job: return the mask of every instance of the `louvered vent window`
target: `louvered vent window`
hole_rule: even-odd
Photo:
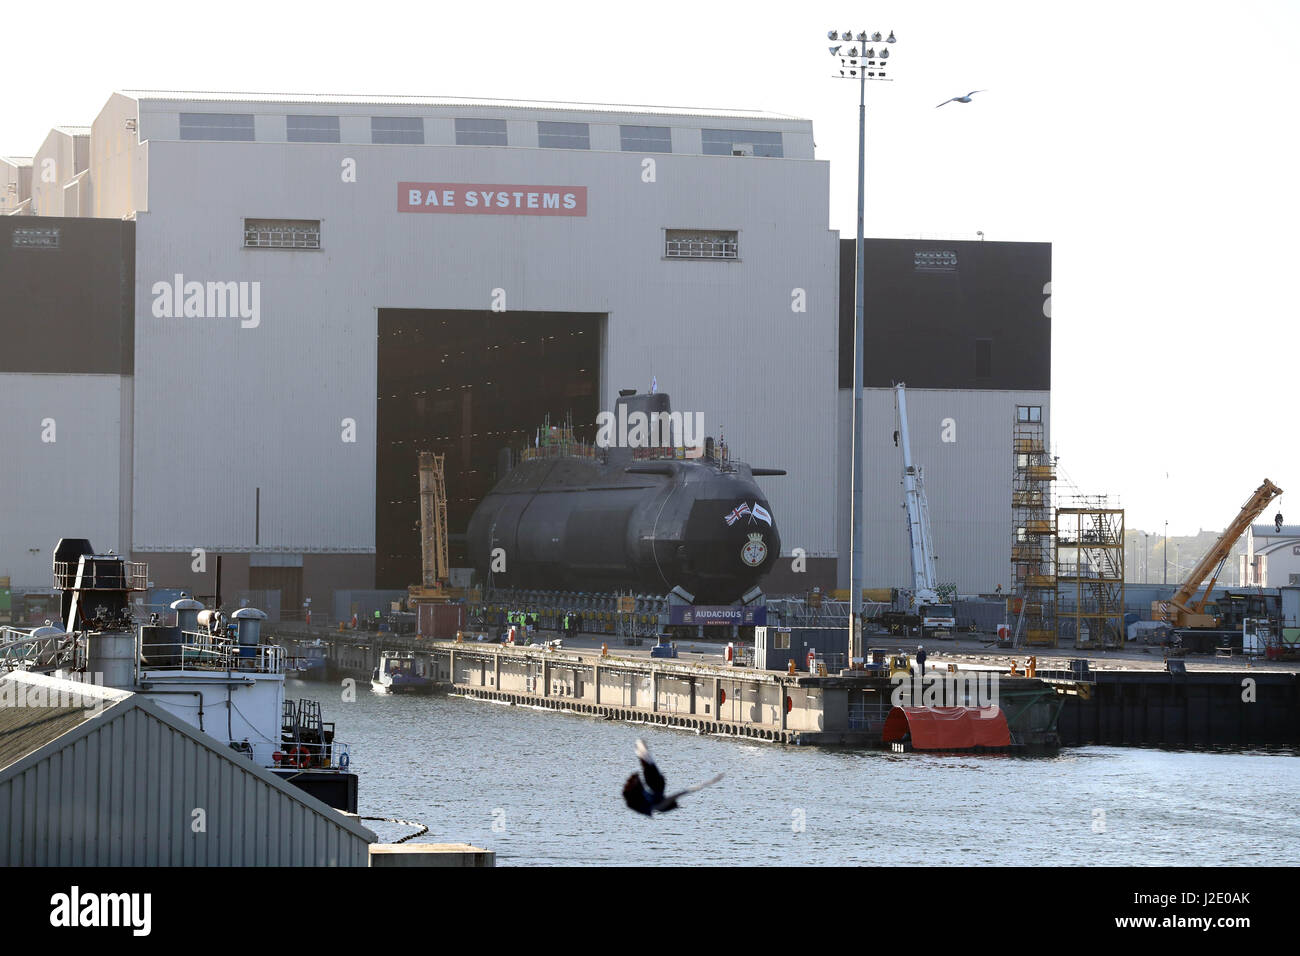
[[[320,249],[320,220],[279,220],[245,219],[244,224],[244,248],[301,249]]]
[[[34,228],[15,228],[12,234],[12,248],[59,249],[60,245],[60,232],[59,228],[36,227]]]
[[[738,232],[733,230],[666,229],[665,257],[670,258],[695,259],[738,259]]]

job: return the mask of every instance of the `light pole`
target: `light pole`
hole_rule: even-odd
[[[864,324],[865,274],[864,216],[865,196],[865,84],[868,79],[888,81],[890,46],[896,42],[893,31],[886,38],[878,33],[829,30],[826,36],[833,42],[839,40],[844,43],[828,48],[831,56],[840,59],[839,78],[858,80],[860,88],[855,304],[855,323],[853,377],[853,407],[851,442],[852,474],[850,579],[849,668],[859,666],[863,656],[862,635],[862,593],[864,581],[864,548],[865,532],[863,448]],[[853,45],[843,54],[844,45],[855,42],[859,45]]]
[[[1149,583],[1149,533],[1143,532],[1144,551],[1143,552],[1143,584]]]
[[[1168,546],[1167,519],[1164,524],[1164,533],[1163,556],[1164,561],[1163,584],[1167,585],[1168,581]]]

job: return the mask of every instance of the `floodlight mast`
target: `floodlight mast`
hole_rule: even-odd
[[[888,48],[881,49],[878,59],[874,47],[870,49],[871,57],[866,56],[868,42],[892,44],[897,41],[892,30],[886,40],[879,32],[869,35],[863,30],[855,36],[852,30],[840,31],[830,30],[827,35],[830,40],[858,41],[863,47],[851,46],[846,57],[841,55],[842,45],[829,48],[831,55],[840,58],[839,78],[859,80],[860,89],[855,304],[855,322],[853,376],[853,413],[851,427],[852,471],[850,577],[850,608],[848,662],[851,669],[861,668],[863,661],[863,626],[862,611],[864,579],[865,532],[863,446],[865,420],[863,403],[864,367],[865,248],[864,239],[865,169],[865,84],[868,79],[888,81],[884,62],[889,56]]]

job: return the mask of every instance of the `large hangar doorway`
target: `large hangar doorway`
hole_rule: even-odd
[[[474,508],[497,481],[498,450],[529,445],[547,414],[554,425],[570,414],[579,437],[594,441],[600,391],[600,353],[605,313],[511,312],[416,309],[380,309],[378,315],[376,469],[376,588],[400,590],[420,581],[418,455],[422,450],[445,454],[450,566],[469,566],[464,534]]]

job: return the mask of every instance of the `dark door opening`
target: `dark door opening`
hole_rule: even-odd
[[[579,437],[594,440],[599,398],[600,344],[604,314],[450,310],[380,309],[378,319],[376,474],[376,588],[401,589],[421,580],[417,454],[423,450],[445,454],[450,566],[469,566],[463,534],[475,507],[496,482],[499,450],[528,446],[548,414],[554,425],[570,414]]]

